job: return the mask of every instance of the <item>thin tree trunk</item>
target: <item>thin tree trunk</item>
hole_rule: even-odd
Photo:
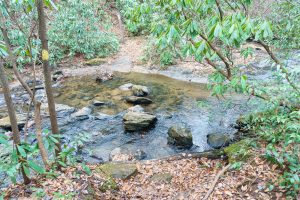
[[[3,89],[8,112],[12,130],[13,134],[13,139],[15,147],[17,147],[21,142],[20,138],[20,134],[17,122],[17,118],[15,112],[15,110],[11,96],[9,86],[3,67],[3,64],[0,60],[0,79]],[[25,184],[29,184],[30,183],[30,179],[29,178],[25,173],[24,169],[21,165],[21,171],[24,181]],[[19,155],[18,149],[16,148],[18,155]]]
[[[49,112],[50,116],[51,125],[52,133],[55,134],[59,134],[59,132],[56,114],[55,108],[55,104],[52,90],[51,81],[51,73],[49,67],[49,54],[47,36],[47,32],[43,4],[43,0],[39,0],[37,1],[38,21],[38,27],[39,37],[41,41],[42,45],[42,53],[43,71],[45,82],[45,88],[47,96]],[[56,142],[55,155],[58,157],[61,151],[61,146],[59,141],[57,144]]]
[[[18,80],[30,96],[32,99],[34,96],[34,95],[27,83],[23,80],[17,68],[16,61],[16,60],[13,54],[11,47],[10,41],[8,37],[7,29],[6,28],[2,26],[1,29],[1,30],[4,40],[9,56],[9,61],[11,62],[13,69],[14,73],[16,76]],[[1,13],[1,21],[3,21],[3,17]]]
[[[43,143],[42,132],[41,121],[40,108],[41,104],[40,102],[36,102],[35,105],[35,118],[36,130],[36,134],[37,140],[41,155],[44,165],[46,169],[49,169],[48,156]]]

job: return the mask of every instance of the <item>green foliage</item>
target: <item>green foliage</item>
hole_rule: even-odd
[[[51,57],[54,62],[68,56],[74,56],[79,53],[84,55],[88,59],[96,57],[104,57],[113,54],[118,50],[119,44],[115,35],[104,30],[109,28],[109,19],[103,9],[99,7],[99,4],[95,1],[68,0],[62,3],[59,8],[57,13],[53,14],[54,19],[50,21],[49,38]]]
[[[300,46],[300,36],[299,38],[300,32],[300,5],[299,1],[295,0],[289,1],[291,0],[285,0],[281,1],[277,1],[272,7],[273,11],[269,17],[272,22],[273,22],[274,26],[275,40],[271,41],[272,43],[281,48],[299,48]]]
[[[271,161],[277,164],[282,168],[284,172],[281,178],[281,186],[288,190],[290,195],[294,196],[299,192],[300,186],[299,175],[300,177],[300,157],[299,159],[300,151],[300,110],[291,110],[286,108],[282,108],[278,108],[269,110],[265,112],[255,115],[251,115],[248,120],[252,131],[259,135],[263,140],[267,141],[267,146],[265,152],[265,157]]]
[[[46,193],[43,188],[37,188],[33,187],[30,189],[34,192],[33,193],[32,195],[37,198],[39,199],[43,199],[44,196],[45,198],[46,194]]]
[[[128,31],[134,35],[140,35],[149,32],[152,16],[151,10],[148,5],[150,1],[142,1],[142,2],[138,0],[116,0],[116,4],[125,22]]]

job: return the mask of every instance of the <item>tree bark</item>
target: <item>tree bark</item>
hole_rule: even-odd
[[[17,147],[21,142],[20,138],[20,134],[17,122],[17,118],[15,112],[15,110],[11,96],[8,82],[4,71],[3,64],[0,60],[0,81],[2,85],[3,89],[8,112],[11,125],[11,127],[13,134],[13,139],[15,147]],[[25,173],[24,169],[21,165],[21,171],[25,185],[30,183],[30,179],[29,178]],[[17,148],[16,148],[18,155],[20,155]]]
[[[43,0],[39,0],[37,1],[38,21],[38,27],[39,37],[41,41],[42,45],[42,53],[43,71],[45,82],[45,87],[48,103],[51,125],[52,133],[55,134],[59,134],[59,130],[57,120],[55,108],[55,104],[52,90],[51,81],[51,72],[49,68],[49,54],[47,36],[47,31],[46,26],[44,9]],[[61,151],[61,145],[59,141],[58,143],[56,143],[55,153],[56,157],[58,157]]]
[[[13,54],[10,41],[8,35],[6,27],[5,28],[4,25],[0,27],[4,40],[8,53],[9,57],[9,61],[11,62],[13,69],[14,73],[16,76],[18,80],[24,88],[27,91],[31,98],[35,97],[33,93],[27,84],[22,78],[17,68],[16,60]],[[0,13],[1,18],[1,22],[5,21],[4,20],[3,15]]]
[[[36,134],[37,140],[41,155],[44,165],[46,169],[49,169],[48,156],[43,143],[42,132],[41,121],[40,108],[41,104],[40,102],[36,102],[35,105],[35,118],[36,130]]]

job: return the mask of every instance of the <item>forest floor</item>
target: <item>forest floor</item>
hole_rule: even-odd
[[[93,165],[89,166],[92,171],[91,174],[85,172],[81,166],[69,167],[60,172],[56,178],[52,179],[39,177],[29,185],[13,185],[4,192],[11,198],[13,197],[21,199],[35,199],[39,197],[44,197],[44,199],[117,199],[179,199],[203,199],[209,190],[214,189],[208,199],[252,199],[270,200],[273,199],[285,199],[284,195],[284,191],[280,189],[276,183],[274,188],[271,192],[269,185],[277,179],[280,173],[276,165],[271,165],[266,161],[258,156],[262,152],[253,152],[251,158],[243,164],[239,170],[229,168],[215,181],[217,175],[227,164],[225,160],[221,159],[212,160],[205,158],[187,158],[171,160],[158,160],[140,161],[132,164],[136,166],[137,172],[128,179],[114,179],[112,184],[112,189],[103,190],[109,179],[96,169],[100,166]]]

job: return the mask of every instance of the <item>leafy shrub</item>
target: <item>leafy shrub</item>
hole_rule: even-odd
[[[103,57],[113,54],[118,50],[119,44],[116,36],[109,32],[103,31],[109,27],[109,20],[106,16],[104,11],[98,7],[97,1],[68,0],[61,5],[57,13],[54,14],[54,18],[50,23],[49,36],[50,48],[52,55],[52,60],[61,59],[66,56],[73,56],[77,53],[83,54],[86,58]]]
[[[272,20],[274,25],[275,40],[272,42],[279,47],[290,48],[299,48],[300,46],[300,36],[299,38],[300,32],[300,3],[296,1],[282,0],[284,1],[279,1],[273,4],[273,10],[275,10],[271,13],[270,20]]]
[[[261,137],[265,141],[267,141],[267,146],[265,150],[265,157],[269,160],[279,165],[284,171],[282,176],[280,180],[281,186],[288,190],[288,195],[295,196],[300,190],[300,157],[299,159],[300,151],[300,110],[292,110],[284,108],[278,108],[269,110],[265,112],[250,116],[248,120],[250,124],[251,129]]]
[[[149,32],[151,23],[152,16],[149,9],[148,4],[150,2],[146,1],[142,2],[142,3],[138,0],[116,0],[116,4],[125,22],[128,31],[134,35],[140,35]]]

